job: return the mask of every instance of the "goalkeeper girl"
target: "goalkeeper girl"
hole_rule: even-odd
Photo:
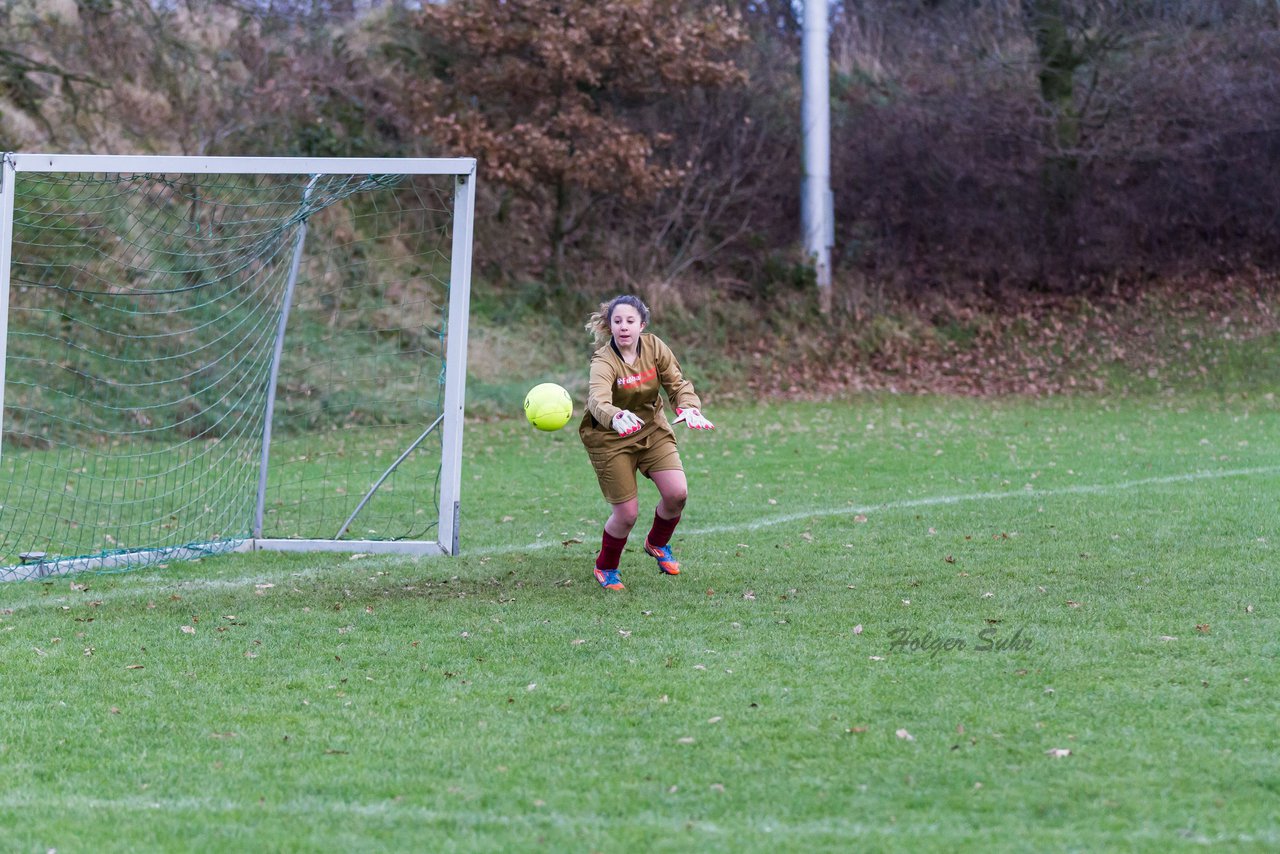
[[[666,417],[660,391],[664,389],[676,412],[674,423],[684,422],[690,429],[709,430],[714,426],[700,413],[700,401],[669,347],[656,336],[644,332],[650,318],[649,308],[635,296],[623,295],[601,305],[586,326],[600,345],[591,358],[587,402],[579,433],[611,511],[603,531],[602,546],[595,563],[594,577],[605,589],[624,590],[618,571],[621,554],[639,515],[637,471],[654,481],[660,495],[652,525],[643,543],[644,552],[656,559],[660,572],[676,576],[680,570],[668,546],[687,500],[687,483],[671,424]]]

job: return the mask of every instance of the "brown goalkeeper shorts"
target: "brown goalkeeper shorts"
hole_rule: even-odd
[[[666,430],[655,430],[651,435],[621,448],[589,452],[590,459],[597,476],[601,490],[607,502],[611,504],[618,504],[634,499],[638,495],[637,471],[649,478],[653,472],[683,469],[674,436]]]

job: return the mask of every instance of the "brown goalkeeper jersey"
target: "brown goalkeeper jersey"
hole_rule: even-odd
[[[672,351],[662,340],[651,334],[641,333],[635,363],[625,363],[612,339],[594,353],[591,361],[586,409],[578,432],[588,451],[596,453],[623,448],[647,439],[657,431],[673,432],[665,414],[660,392],[663,388],[676,408],[702,407],[690,381],[685,378]],[[628,436],[621,436],[612,428],[612,419],[620,410],[630,410],[645,423],[642,429]]]

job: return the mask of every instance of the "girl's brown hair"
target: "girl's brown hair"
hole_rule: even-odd
[[[591,315],[584,329],[593,334],[597,345],[601,345],[611,337],[611,328],[610,323],[612,315],[619,305],[626,305],[632,307],[639,313],[641,322],[644,326],[648,326],[650,314],[649,309],[642,300],[633,295],[620,295],[609,301],[601,303],[598,310]]]

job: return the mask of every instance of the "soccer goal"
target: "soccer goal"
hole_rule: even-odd
[[[0,175],[0,580],[26,579],[81,570],[118,571],[234,550],[265,549],[456,554],[475,178],[474,159],[230,158],[53,155],[4,153]]]

